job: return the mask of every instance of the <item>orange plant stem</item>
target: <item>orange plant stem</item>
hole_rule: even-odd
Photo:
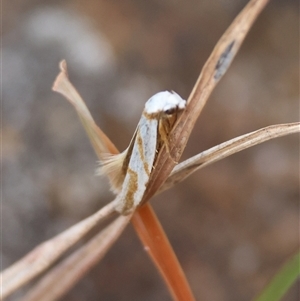
[[[163,229],[150,204],[148,203],[139,208],[133,216],[131,221],[135,229],[145,248],[160,272],[164,279],[174,300],[181,301],[194,301],[195,299],[190,288],[184,273],[173,250]]]

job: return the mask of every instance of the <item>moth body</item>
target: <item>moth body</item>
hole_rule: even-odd
[[[128,148],[122,154],[109,157],[107,161],[102,163],[102,173],[108,174],[112,172],[116,173],[116,183],[122,183],[122,186],[114,190],[119,190],[116,209],[121,214],[126,215],[132,212],[141,202],[147,187],[156,158],[161,148],[165,145],[169,151],[168,141],[168,137],[177,118],[177,114],[184,109],[186,105],[186,101],[181,98],[177,93],[173,92],[164,91],[156,94],[147,101],[137,128]],[[114,161],[114,156],[119,162]]]
[[[153,96],[146,102],[144,111],[148,114],[156,114],[163,113],[168,114],[170,110],[171,111],[178,109],[178,110],[182,110],[184,109],[186,105],[186,101],[179,96],[176,92],[162,91],[163,92],[159,92]]]

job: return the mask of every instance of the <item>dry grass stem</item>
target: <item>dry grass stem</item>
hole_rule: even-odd
[[[247,134],[234,138],[202,152],[184,161],[176,166],[158,193],[169,189],[189,176],[196,171],[208,165],[218,161],[243,150],[256,145],[267,141],[276,138],[299,132],[300,132],[300,122],[292,123],[269,126]]]
[[[1,273],[2,279],[1,297],[4,298],[20,287],[28,282],[51,266],[57,259],[84,236],[88,232],[101,221],[102,221],[109,216],[114,213],[114,202],[111,202],[94,214],[80,222],[51,239],[39,245],[24,257]]]
[[[205,64],[195,85],[188,99],[187,107],[180,117],[170,136],[170,154],[164,147],[160,153],[151,176],[147,189],[143,199],[144,202],[148,201],[159,189],[164,183],[176,164],[174,160],[178,162],[183,152],[195,123],[199,116],[210,95],[218,82],[227,70],[240,47],[246,35],[259,14],[269,1],[267,0],[251,0],[239,14],[225,32],[216,45],[212,53]]]
[[[156,265],[165,281],[174,300],[194,301],[195,299],[183,271],[171,246],[157,218],[155,213],[149,203],[147,203],[138,209],[132,218],[132,223],[145,249]]]
[[[68,76],[67,67],[66,61],[63,60],[60,64],[60,69],[61,71],[57,77],[52,87],[53,91],[57,92],[63,95],[73,106],[77,112],[81,122],[87,134],[99,160],[102,161],[109,155],[115,155],[120,153],[114,144],[96,124],[85,103],[75,88],[69,80]],[[119,191],[120,186],[117,175],[120,172],[117,170],[107,175],[109,179],[111,187],[113,191]]]
[[[52,89],[57,92],[65,96],[74,107],[75,108],[95,150],[96,153],[101,161],[103,154],[115,154],[119,153],[116,147],[112,142],[96,124],[93,119],[85,103],[77,91],[74,87],[69,80],[68,76],[67,67],[66,61],[62,61],[60,64],[61,73],[57,77],[55,81]]]
[[[21,301],[49,301],[56,300],[62,296],[90,270],[103,257],[120,235],[128,224],[131,218],[131,214],[127,216],[120,216],[116,219],[102,231],[64,260],[57,266],[48,272],[28,293]]]

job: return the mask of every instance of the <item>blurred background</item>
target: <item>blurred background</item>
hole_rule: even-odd
[[[194,1],[163,0],[63,1],[12,0],[3,2],[2,72],[3,98],[3,139],[2,168],[3,172],[2,229],[2,268],[6,268],[41,242],[52,237],[96,211],[113,198],[106,179],[94,176],[96,157],[73,108],[63,97],[51,91],[52,84],[59,71],[58,62],[63,59],[67,60],[71,80],[86,102],[97,123],[121,150],[127,147],[141,114],[145,101],[156,92],[163,90],[174,90],[184,98],[188,97],[203,65],[219,38],[247,1],[238,0]],[[154,198],[151,202],[178,256],[197,300],[251,300],[266,284],[287,259],[299,249],[299,139],[296,134],[268,142],[237,154],[202,170],[174,188]],[[255,24],[237,57],[211,97],[196,125],[182,160],[232,138],[269,125],[297,121],[299,117],[299,1],[278,1],[270,2]],[[133,229],[130,225],[106,256],[63,300],[171,300],[163,281],[139,241]],[[283,300],[288,301],[298,300],[298,282]],[[8,300],[16,300],[25,293],[21,290]]]

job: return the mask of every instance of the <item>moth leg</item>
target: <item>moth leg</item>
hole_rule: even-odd
[[[160,138],[162,141],[162,145],[165,145],[167,151],[170,157],[175,164],[178,164],[178,162],[172,158],[169,145],[169,141],[168,139],[171,128],[169,123],[168,120],[161,120],[163,121],[159,122],[159,130]]]

